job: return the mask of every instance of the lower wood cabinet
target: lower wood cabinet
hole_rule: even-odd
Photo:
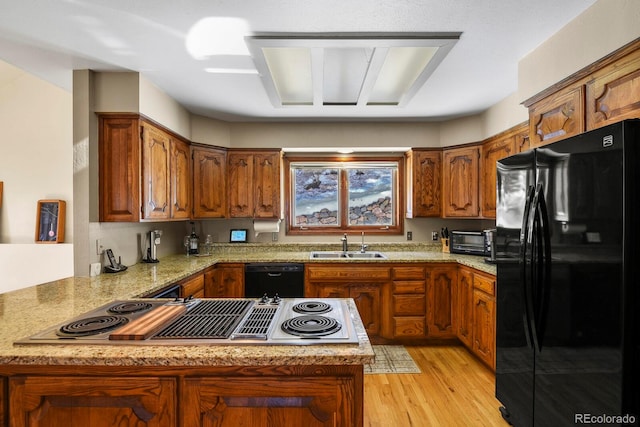
[[[384,304],[391,311],[388,315],[391,321],[387,322],[388,326],[383,335],[390,338],[426,338],[426,308],[427,304],[426,293],[426,285],[427,269],[423,264],[414,266],[399,266],[391,268],[393,281],[389,294],[384,299],[391,302]]]
[[[9,425],[17,427],[28,426],[32,427],[83,426],[100,427],[125,426],[177,426],[176,378],[142,377],[40,376],[16,376],[9,379]]]
[[[353,405],[351,392],[354,387],[353,378],[319,377],[293,378],[275,377],[271,378],[259,376],[243,378],[225,378],[223,382],[218,378],[186,378],[184,385],[184,402],[190,402],[183,406],[184,426],[309,426],[350,426],[356,411]]]
[[[345,264],[326,264],[319,266],[306,264],[305,273],[305,297],[328,298],[353,298],[368,335],[376,338],[381,332],[382,314],[381,310],[383,289],[389,286],[391,277],[389,266],[380,267],[367,264],[349,264],[349,268],[345,268]]]
[[[456,286],[455,310],[456,324],[456,335],[461,342],[486,364],[491,368],[495,370],[495,324],[496,320],[495,297],[495,277],[468,267],[459,266],[458,279]]]
[[[455,338],[455,333],[453,325],[454,321],[452,306],[452,294],[457,277],[457,264],[442,264],[428,268],[427,293],[427,336],[431,338]]]
[[[363,365],[304,365],[180,367],[162,366],[17,366],[5,365],[0,368],[1,425],[16,427],[58,427],[62,426],[121,427],[163,427],[252,426],[257,427],[280,426],[307,426],[358,427],[363,425]]]
[[[207,269],[204,274],[204,295],[208,298],[223,298],[227,297],[234,298],[239,298],[244,297],[244,264],[238,263],[220,263]]]
[[[204,287],[205,277],[203,273],[198,273],[180,282],[181,289],[180,290],[180,297],[185,298],[191,296],[195,298],[200,298],[204,297]]]

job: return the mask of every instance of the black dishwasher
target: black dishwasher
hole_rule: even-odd
[[[247,263],[245,266],[245,297],[252,298],[262,297],[265,293],[272,298],[276,294],[283,298],[299,298],[304,297],[304,263]]]

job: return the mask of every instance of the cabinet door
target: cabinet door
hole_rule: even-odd
[[[191,296],[195,298],[200,298],[204,297],[204,273],[197,273],[197,274],[185,280],[181,284],[181,297],[185,298]]]
[[[134,427],[145,426],[175,426],[177,422],[176,384],[174,379],[167,378],[129,377],[12,377],[9,382],[9,398],[11,410],[9,416],[9,425],[17,427],[26,427],[89,426],[93,427],[128,426]]]
[[[457,276],[457,267],[455,264],[451,267],[447,266],[436,267],[428,269],[427,288],[427,333],[428,337],[448,338],[456,335],[453,329],[452,292]]]
[[[173,138],[171,140],[170,175],[171,185],[170,193],[171,197],[170,214],[171,218],[176,219],[190,219],[192,208],[191,198],[192,199],[191,183],[192,179],[191,170],[191,155],[189,143]]]
[[[143,124],[143,131],[142,160],[142,184],[143,206],[143,219],[166,219],[170,218],[170,211],[169,207],[170,193],[169,165],[170,153],[170,139],[169,135],[149,124]]]
[[[473,320],[474,324],[473,339],[473,352],[477,355],[488,365],[495,370],[495,298],[479,289],[473,289]]]
[[[253,155],[247,152],[228,152],[228,161],[227,192],[229,199],[229,216],[233,218],[243,217],[248,218],[253,217],[254,196]]]
[[[380,285],[351,285],[349,291],[349,297],[353,298],[368,335],[378,336],[380,332],[381,311],[381,296]]]
[[[439,217],[442,211],[441,194],[442,181],[441,177],[442,165],[442,153],[439,151],[416,151],[412,152],[412,184],[412,201],[411,203],[412,217]]]
[[[223,218],[227,216],[226,181],[226,153],[221,150],[198,147],[193,149],[193,189],[194,207],[193,218]]]
[[[184,382],[183,397],[183,421],[181,425],[187,426],[220,427],[251,426],[255,427],[282,426],[331,427],[361,425],[362,421],[356,413],[357,400],[352,394],[355,387],[354,378],[325,376],[297,378],[259,376],[239,378],[235,377],[227,377],[222,381],[218,378],[186,378]]]
[[[635,51],[617,62],[596,72],[593,77],[586,85],[586,130],[591,130],[629,118],[640,118],[640,51]]]
[[[305,297],[312,298],[348,298],[350,297],[348,285],[337,283],[326,283],[312,282],[314,283],[309,283],[309,285],[305,287]]]
[[[481,188],[482,212],[482,216],[488,218],[496,218],[496,182],[497,176],[496,169],[497,161],[515,153],[515,136],[510,136],[499,139],[490,141],[484,144],[482,148],[482,163],[481,167],[482,173]]]
[[[479,171],[480,151],[480,147],[466,147],[464,148],[445,150],[443,157],[443,191],[444,217],[475,217],[479,216]]]
[[[219,264],[210,268],[205,271],[205,297],[210,298],[239,298],[244,297],[244,264]]]
[[[139,222],[140,214],[140,129],[137,117],[129,116],[119,116],[109,117],[99,116],[99,222]]]
[[[585,129],[584,110],[584,94],[583,85],[576,87],[570,88],[548,97],[529,107],[530,134],[532,147],[538,147],[582,133]]]
[[[473,300],[473,273],[465,268],[461,267],[458,272],[458,277],[456,289],[455,306],[456,331],[456,335],[463,344],[469,348],[472,348],[472,334],[473,322],[472,318]]]
[[[279,218],[280,214],[280,152],[256,152],[254,155],[254,163],[253,184],[255,193],[254,200],[254,209],[253,216],[256,218]]]

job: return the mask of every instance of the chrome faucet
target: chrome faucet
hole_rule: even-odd
[[[347,236],[346,232],[342,238],[341,237],[342,245],[342,250],[343,252],[347,252],[348,250],[348,245]]]
[[[365,232],[362,232],[361,234],[362,236],[362,240],[360,252],[363,253],[365,253],[368,246],[364,243],[365,241]]]

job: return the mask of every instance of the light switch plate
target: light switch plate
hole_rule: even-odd
[[[100,274],[101,270],[101,263],[94,263],[90,264],[90,276],[93,277],[94,277]]]

